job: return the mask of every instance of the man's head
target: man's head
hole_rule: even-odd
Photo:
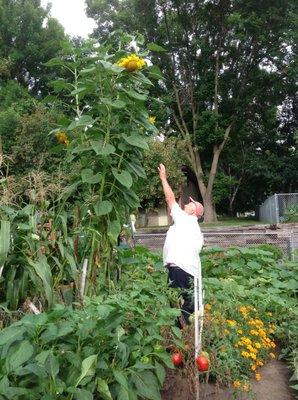
[[[192,215],[198,217],[202,216],[204,213],[204,208],[202,204],[194,200],[190,197],[189,198],[189,203],[185,204],[184,209],[184,210],[188,215]]]

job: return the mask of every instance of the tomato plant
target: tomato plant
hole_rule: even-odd
[[[173,353],[172,357],[172,361],[175,366],[181,366],[183,362],[183,354],[180,352],[175,352],[177,353]]]
[[[200,372],[205,372],[209,370],[209,360],[206,356],[201,354],[202,355],[197,356],[195,362],[196,360],[196,363],[197,367]]]

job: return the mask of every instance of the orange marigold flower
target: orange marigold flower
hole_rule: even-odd
[[[242,351],[241,353],[241,357],[242,356],[245,358],[249,358],[250,357],[250,353],[246,352],[247,351]]]
[[[245,382],[242,387],[242,388],[244,392],[248,392],[250,389],[251,388],[249,383]]]
[[[261,379],[261,375],[258,373],[255,374],[255,379],[258,381],[262,380]]]
[[[233,387],[235,388],[239,388],[241,386],[241,382],[238,380],[237,380],[233,382]]]

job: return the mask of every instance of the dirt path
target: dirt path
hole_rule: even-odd
[[[257,383],[254,379],[251,382],[254,395],[253,399],[258,400],[294,400],[295,398],[294,392],[289,387],[289,380],[290,374],[286,364],[280,361],[273,360],[259,370],[263,379]],[[171,372],[166,381],[164,390],[162,394],[162,400],[195,400],[195,395],[190,392],[189,386],[187,380],[175,372]],[[212,384],[201,384],[200,389],[200,400],[232,400],[232,391],[228,389],[218,387]],[[252,399],[251,396],[244,395],[238,399],[247,400]]]

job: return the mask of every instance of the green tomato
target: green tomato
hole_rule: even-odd
[[[135,350],[133,351],[132,351],[131,355],[133,360],[137,360],[138,359],[140,355],[140,351],[139,350]]]
[[[156,353],[160,353],[164,351],[163,347],[159,344],[158,344],[154,346],[154,352]]]

